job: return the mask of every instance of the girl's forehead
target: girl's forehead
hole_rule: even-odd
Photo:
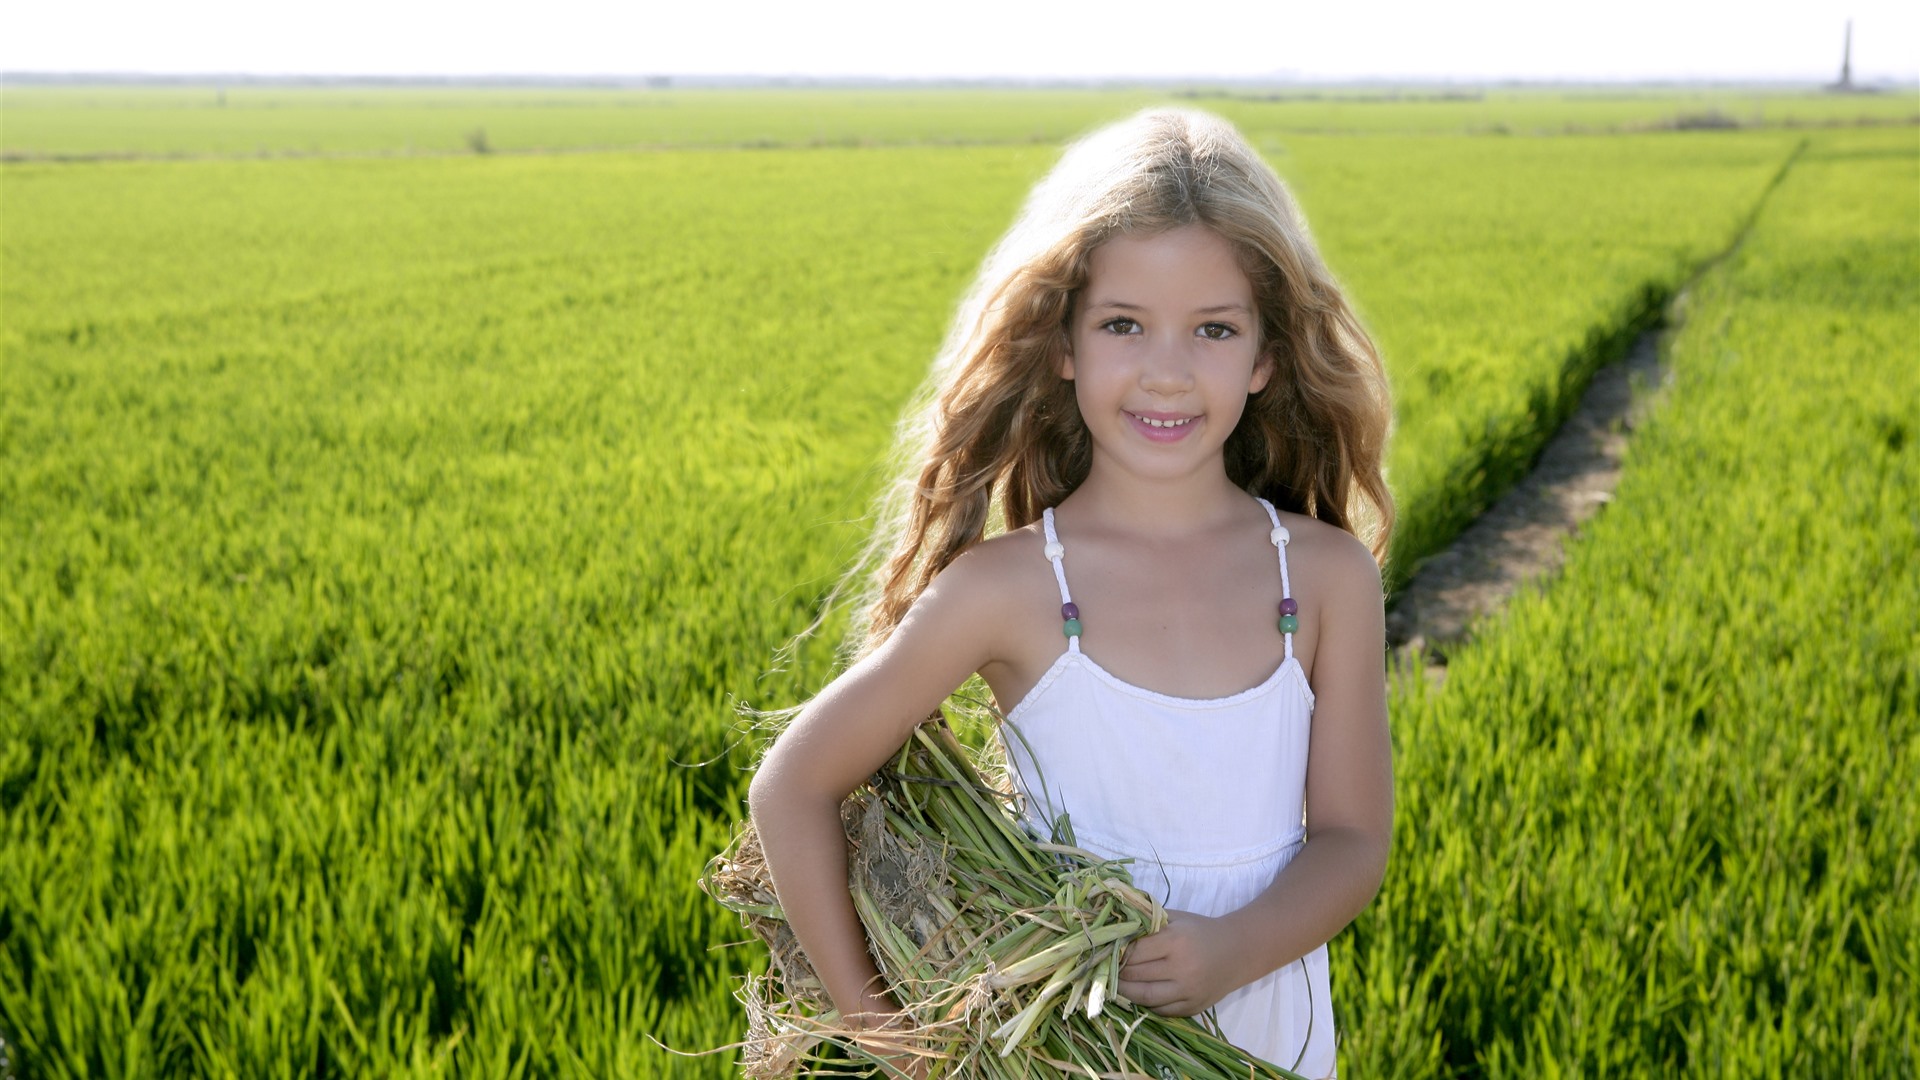
[[[1107,240],[1092,251],[1087,286],[1090,301],[1098,303],[1109,298],[1101,294],[1115,290],[1152,286],[1157,292],[1172,288],[1179,292],[1232,293],[1241,301],[1251,299],[1253,288],[1242,266],[1241,252],[1229,241],[1204,225],[1190,225],[1152,233],[1121,233]]]

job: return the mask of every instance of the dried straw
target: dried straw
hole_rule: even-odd
[[[1295,1073],[1252,1057],[1226,1042],[1209,1020],[1161,1017],[1118,996],[1118,973],[1128,944],[1165,924],[1165,910],[1133,885],[1125,865],[1076,848],[1066,818],[1055,823],[1053,842],[1041,841],[1024,828],[1006,784],[994,785],[943,720],[922,726],[888,765],[846,801],[841,814],[849,848],[849,886],[877,964],[908,1018],[901,1028],[876,1035],[850,1028],[840,1019],[783,917],[755,832],[745,824],[730,849],[710,862],[701,885],[713,898],[741,915],[772,955],[768,976],[746,981],[737,993],[748,1015],[748,1034],[741,1046],[743,1072],[756,1079],[813,1075],[905,1075],[899,1063],[918,1057],[929,1077],[1032,1078],[1066,1075],[1133,1080],[1295,1077]]]

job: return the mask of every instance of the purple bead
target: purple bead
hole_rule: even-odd
[[[1076,604],[1069,602],[1062,605],[1061,612],[1063,620],[1072,620],[1080,618],[1080,614]]]
[[[1286,597],[1280,602],[1279,609],[1280,614],[1284,616],[1292,615],[1296,615],[1298,609],[1296,601],[1291,597]]]

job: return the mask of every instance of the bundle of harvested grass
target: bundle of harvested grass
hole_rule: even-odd
[[[1118,973],[1128,943],[1163,926],[1166,912],[1133,884],[1125,866],[1075,847],[1065,818],[1054,827],[1056,843],[1037,840],[1022,825],[1006,787],[990,784],[947,724],[923,724],[895,758],[843,804],[851,892],[877,964],[910,1020],[881,1039],[842,1023],[782,916],[754,831],[746,825],[729,851],[711,861],[701,884],[710,895],[742,916],[773,954],[769,977],[749,981],[739,994],[750,1018],[742,1064],[748,1076],[767,1079],[866,1067],[888,1076],[904,1076],[900,1062],[918,1060],[932,1077],[1024,1078],[1069,1075],[1134,1080],[1294,1077],[1295,1073],[1248,1056],[1202,1021],[1158,1016],[1117,995]]]

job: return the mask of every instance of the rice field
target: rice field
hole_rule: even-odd
[[[1920,155],[1912,139],[1842,137],[1814,142],[1785,178],[1743,245],[1699,285],[1669,351],[1670,397],[1632,443],[1622,483],[1608,509],[1584,529],[1557,581],[1520,599],[1451,658],[1442,690],[1409,678],[1393,697],[1401,829],[1381,900],[1352,930],[1352,967],[1334,976],[1349,1019],[1346,1065],[1365,1075],[1913,1075],[1920,1066],[1920,930],[1911,899],[1920,885],[1920,824],[1912,780],[1920,714],[1920,463],[1912,440],[1919,429]]]
[[[0,1037],[17,1076],[279,1075],[728,1076],[727,1058],[666,1055],[739,1038],[732,980],[755,963],[737,923],[693,884],[736,820],[753,747],[732,707],[794,703],[830,672],[825,644],[770,672],[773,649],[805,623],[853,547],[895,412],[918,381],[969,274],[1064,136],[1143,102],[1115,94],[891,101],[870,96],[669,94],[707,120],[639,134],[590,126],[641,108],[501,94],[281,108],[272,148],[374,151],[394,156],[219,159],[254,148],[105,90],[87,110],[155,115],[94,125],[8,86],[4,150],[209,154],[213,158],[0,164]],[[1565,575],[1455,653],[1445,689],[1395,688],[1402,831],[1382,899],[1334,949],[1346,1069],[1356,1075],[1545,1072],[1912,1072],[1914,973],[1914,797],[1898,783],[1916,725],[1915,257],[1914,128],[1497,137],[1428,108],[1501,107],[1547,131],[1672,114],[1672,102],[1517,99],[1486,102],[1212,102],[1247,126],[1299,193],[1327,253],[1386,349],[1399,411],[1391,478],[1405,515],[1394,566],[1404,573],[1520,473],[1592,371],[1704,268],[1673,354],[1676,381],[1613,506],[1581,537]],[[470,124],[470,109],[500,146],[676,144],[669,152],[407,156],[415,114]],[[1778,107],[1802,118],[1836,107],[1812,97]],[[701,148],[765,139],[764,153]],[[518,109],[526,136],[491,118]]]
[[[1280,92],[1142,88],[1062,89],[785,87],[764,89],[539,87],[457,88],[249,84],[243,81],[227,86],[0,85],[0,157],[15,159],[73,156],[275,156],[293,154],[416,154],[604,149],[1056,143],[1113,117],[1171,97],[1222,113],[1255,140],[1305,134],[1535,135],[1612,133],[1685,128],[1910,124],[1920,121],[1920,104],[1909,90],[1867,95],[1835,96],[1738,87],[1545,91],[1456,89],[1304,88]]]

